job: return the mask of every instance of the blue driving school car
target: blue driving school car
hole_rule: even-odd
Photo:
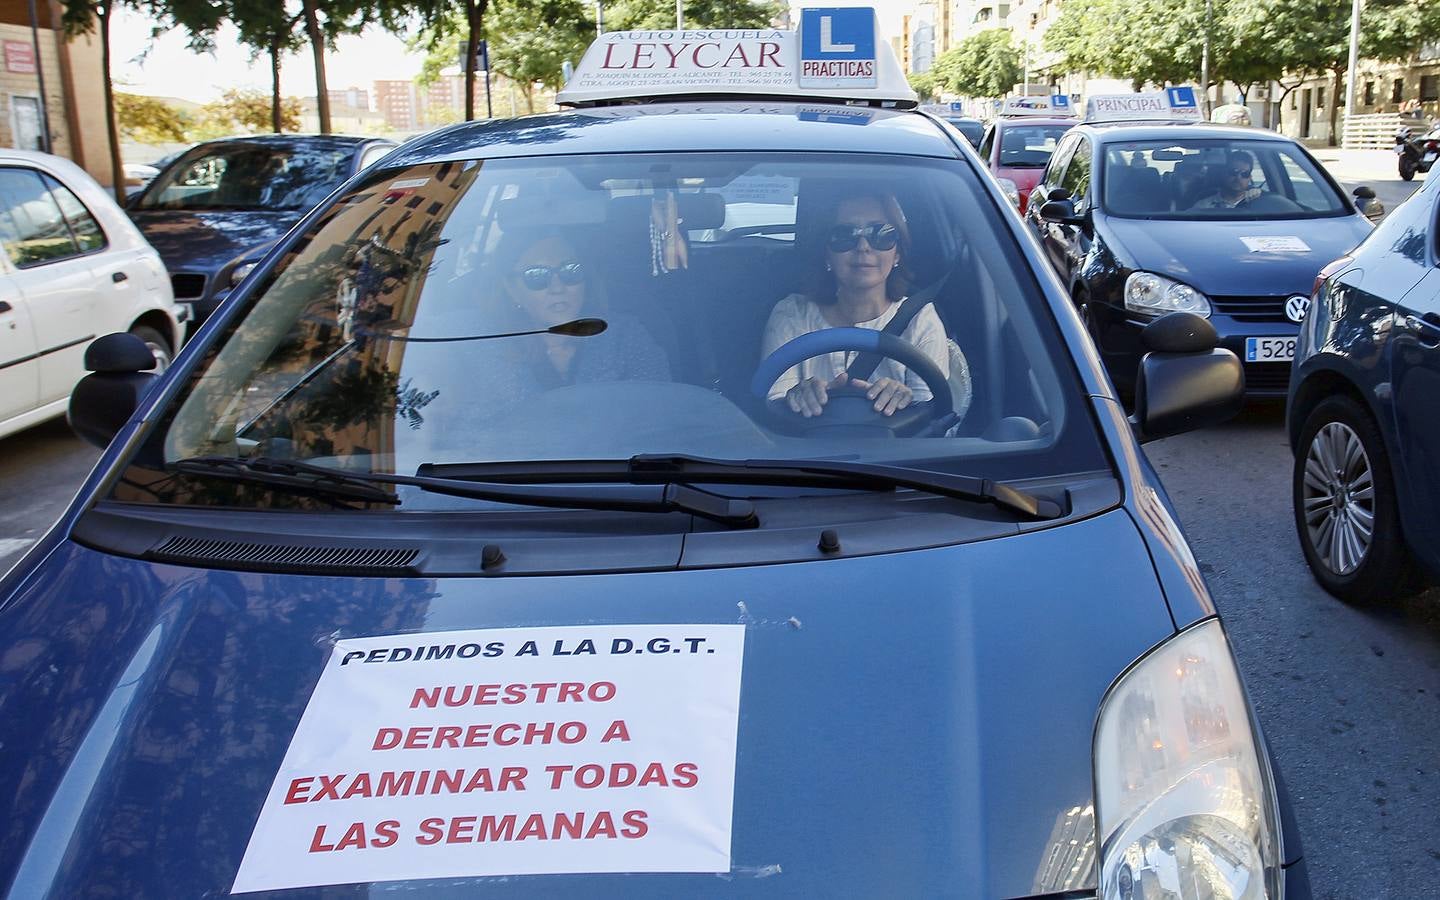
[[[1182,117],[1195,109],[1170,104],[1177,91],[1193,102],[1189,88],[1153,94],[1103,95],[1088,100],[1086,121],[1069,132],[1055,151],[1028,207],[1026,220],[1070,294],[1112,377],[1127,394],[1134,387],[1136,366],[1147,349],[1142,335],[1147,324],[1172,311],[1183,311],[1208,318],[1225,346],[1244,361],[1247,396],[1284,397],[1297,334],[1317,272],[1362,241],[1383,211],[1372,189],[1361,187],[1350,198],[1299,142],[1276,133],[1235,126],[1211,125]]]
[[[1065,293],[1019,220],[955,129],[920,111],[869,10],[805,10],[799,30],[610,33],[597,39],[561,96],[566,112],[455,126],[414,141],[356,177],[294,228],[157,383],[127,334],[98,339],[69,413],[77,430],[107,450],[60,522],[0,584],[0,795],[5,815],[0,881],[11,896],[328,896],[396,890],[435,896],[626,896],[1309,897],[1291,810],[1210,595],[1141,442],[1224,419],[1241,403],[1241,366],[1202,317],[1176,313],[1148,325],[1135,413],[1127,417]]]

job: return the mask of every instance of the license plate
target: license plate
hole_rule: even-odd
[[[1251,337],[1246,339],[1245,352],[1245,358],[1247,362],[1288,362],[1293,360],[1297,337]]]

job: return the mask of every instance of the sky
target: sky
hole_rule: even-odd
[[[200,103],[209,102],[231,87],[270,91],[269,59],[264,56],[252,61],[228,25],[219,33],[215,54],[197,55],[187,48],[184,31],[175,30],[152,40],[153,19],[119,6],[112,28],[112,49],[117,89],[129,93],[176,97]],[[402,40],[375,27],[358,36],[341,38],[337,51],[326,54],[327,85],[334,91],[356,86],[369,90],[374,80],[410,79],[419,73],[423,54],[408,52]],[[282,62],[282,93],[287,96],[314,96],[315,86],[312,58],[308,50],[288,56]],[[888,38],[899,33],[902,12],[917,8],[916,0],[823,0],[823,6],[873,6],[879,12],[882,30]]]

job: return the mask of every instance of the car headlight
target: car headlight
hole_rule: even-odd
[[[230,287],[233,288],[239,285],[250,272],[257,266],[255,262],[241,264],[235,267],[232,271],[230,278]]]
[[[1189,312],[1208,318],[1211,313],[1211,306],[1204,294],[1189,286],[1153,273],[1136,271],[1127,278],[1124,291],[1124,304],[1127,310],[1144,316],[1155,317],[1173,312]]]
[[[1019,207],[1019,192],[1018,187],[1014,181],[1010,179],[1001,177],[996,179],[1002,192],[1012,205],[1017,208]]]
[[[1170,639],[1124,675],[1108,696],[1100,712],[1095,741],[1096,816],[1101,850],[1101,896],[1106,900],[1274,900],[1279,897],[1280,859],[1277,810],[1268,767],[1257,746],[1243,689],[1220,623],[1213,619]]]

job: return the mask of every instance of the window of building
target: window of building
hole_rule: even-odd
[[[1423,75],[1420,80],[1420,88],[1419,93],[1421,102],[1429,102],[1440,100],[1440,75]]]
[[[1364,97],[1363,101],[1366,106],[1373,106],[1375,94],[1375,81],[1366,81],[1364,87]]]
[[[1298,101],[1299,91],[1292,91],[1290,95],[1290,109],[1294,110],[1298,109]]]
[[[1403,101],[1403,92],[1404,82],[1403,78],[1395,78],[1392,83],[1392,87],[1391,102],[1396,103]]]
[[[1315,94],[1316,100],[1316,108],[1324,108],[1325,104],[1325,87],[1318,87]]]

